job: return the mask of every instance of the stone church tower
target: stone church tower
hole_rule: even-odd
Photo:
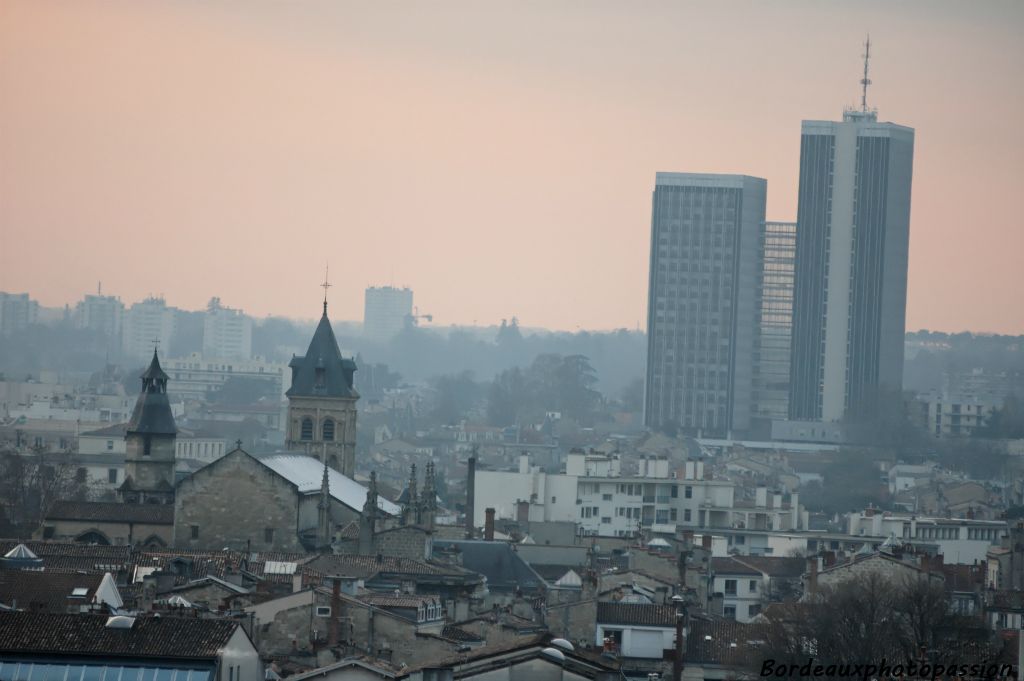
[[[176,425],[167,395],[167,374],[161,369],[155,348],[149,368],[141,376],[142,388],[126,430],[126,478],[119,490],[122,499],[128,503],[174,503]]]
[[[292,370],[292,385],[286,393],[289,401],[286,446],[290,451],[301,451],[322,461],[332,468],[351,478],[355,472],[355,454],[356,402],[359,396],[353,384],[356,367],[354,361],[342,357],[327,314],[327,304],[325,299],[323,313],[305,356],[293,356],[289,365]]]

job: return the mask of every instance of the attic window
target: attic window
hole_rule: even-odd
[[[325,368],[321,367],[317,367],[315,370],[315,388],[324,388],[326,383],[326,372]]]
[[[88,593],[88,589],[84,587],[77,587],[73,589],[71,596],[73,598],[85,598]]]

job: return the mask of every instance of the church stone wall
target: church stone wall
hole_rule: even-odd
[[[151,490],[156,489],[161,481],[173,486],[175,475],[175,438],[171,436],[151,436],[150,454],[145,456],[145,435],[132,433],[126,437],[126,475],[131,477],[135,489]]]
[[[291,451],[301,451],[322,460],[325,453],[329,465],[349,477],[354,477],[355,465],[356,411],[355,400],[347,398],[327,398],[291,397],[289,403],[286,446]],[[313,440],[301,440],[301,421],[308,416],[313,422]],[[328,418],[335,422],[334,440],[327,442],[322,440],[323,424]]]
[[[174,545],[178,548],[216,550],[228,547],[237,550],[303,552],[297,533],[298,495],[293,486],[244,452],[235,450],[182,481],[178,486],[175,503]],[[273,530],[271,541],[267,541],[267,529]],[[197,528],[197,537],[193,538],[193,527]]]

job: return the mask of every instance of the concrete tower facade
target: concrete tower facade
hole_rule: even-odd
[[[881,392],[901,390],[902,384],[914,129],[890,123],[878,123],[875,110],[846,110],[842,122],[804,121],[802,126],[791,355],[789,417],[794,420],[837,421],[872,408]]]

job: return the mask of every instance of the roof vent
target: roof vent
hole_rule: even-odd
[[[119,615],[109,617],[105,626],[110,629],[132,629],[136,617],[132,617]]]
[[[549,647],[541,650],[541,655],[560,662],[564,662],[565,658],[564,654],[556,648]]]
[[[556,638],[551,641],[551,646],[565,650],[570,652],[574,652],[574,646],[567,640],[563,638]]]

